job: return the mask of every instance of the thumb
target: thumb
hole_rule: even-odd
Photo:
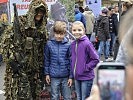
[[[92,90],[90,97],[89,97],[85,100],[100,100],[100,94],[99,89],[97,85],[93,85]]]

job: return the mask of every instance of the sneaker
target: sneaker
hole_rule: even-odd
[[[100,63],[104,61],[100,60]]]
[[[113,58],[109,58],[104,60],[107,62],[109,62],[113,61]]]

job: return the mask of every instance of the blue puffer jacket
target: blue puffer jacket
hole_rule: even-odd
[[[45,63],[44,61],[45,64],[44,69],[45,75],[50,75],[50,77],[55,78],[67,77],[72,78],[72,71],[70,67],[70,44],[66,38],[64,38],[64,40],[60,42],[56,41],[55,39],[51,39],[51,40],[47,42],[45,49],[44,55],[45,59]]]
[[[84,25],[85,29],[86,27],[86,19],[84,15],[78,10],[80,9],[75,8],[75,21],[81,21]]]

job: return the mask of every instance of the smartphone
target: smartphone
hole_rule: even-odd
[[[125,95],[124,97],[125,91],[125,80],[126,82],[125,78],[126,76],[125,67],[123,63],[107,62],[101,62],[103,63],[99,63],[97,66],[98,70],[97,68],[97,82],[100,92],[100,94],[101,100],[125,100]]]

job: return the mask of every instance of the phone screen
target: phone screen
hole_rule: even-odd
[[[101,100],[124,100],[124,95],[125,79],[125,70],[124,66],[114,66],[108,65],[110,66],[100,66],[98,70],[98,85],[100,90],[100,94]]]

